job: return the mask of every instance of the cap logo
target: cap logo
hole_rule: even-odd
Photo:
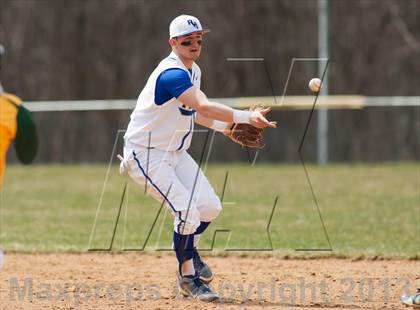
[[[187,24],[190,25],[192,25],[194,28],[199,29],[198,24],[194,21],[190,19],[191,20],[187,20]]]

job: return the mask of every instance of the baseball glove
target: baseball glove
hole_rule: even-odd
[[[243,147],[254,148],[262,149],[265,145],[263,141],[264,128],[258,128],[249,124],[233,123],[230,129],[225,132],[225,135],[235,142],[239,144]],[[249,111],[264,109],[265,107],[257,106],[255,107],[250,107]]]

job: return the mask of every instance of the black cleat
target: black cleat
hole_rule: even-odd
[[[196,248],[194,248],[194,252],[193,261],[194,267],[200,278],[203,282],[207,284],[211,282],[213,280],[214,276],[213,272],[212,271],[208,265],[204,262],[202,260]]]
[[[218,294],[214,292],[205,284],[201,281],[199,277],[197,271],[195,275],[178,276],[178,287],[181,294],[187,297],[191,297],[202,301],[209,302],[220,300]]]
[[[417,289],[417,293],[413,295],[404,295],[401,297],[401,301],[404,305],[413,307],[414,308],[420,308],[420,289]]]

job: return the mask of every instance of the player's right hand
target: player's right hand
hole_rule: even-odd
[[[275,121],[270,121],[266,119],[265,115],[271,111],[271,107],[268,107],[264,108],[253,110],[250,118],[250,124],[255,127],[260,128],[265,128],[269,127],[272,128],[276,128],[277,126],[277,122]]]

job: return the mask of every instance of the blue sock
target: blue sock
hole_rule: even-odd
[[[203,233],[207,228],[211,222],[205,222],[201,221],[199,226],[194,234],[195,235],[197,235]]]
[[[194,238],[194,234],[187,235],[183,235],[179,234],[174,231],[173,240],[174,245],[174,249],[179,265],[179,271],[182,276],[181,268],[182,264],[186,261],[193,258]]]
[[[211,222],[204,222],[202,220],[199,226],[194,234],[194,247],[197,247],[198,245],[199,240],[201,235],[207,228]]]

